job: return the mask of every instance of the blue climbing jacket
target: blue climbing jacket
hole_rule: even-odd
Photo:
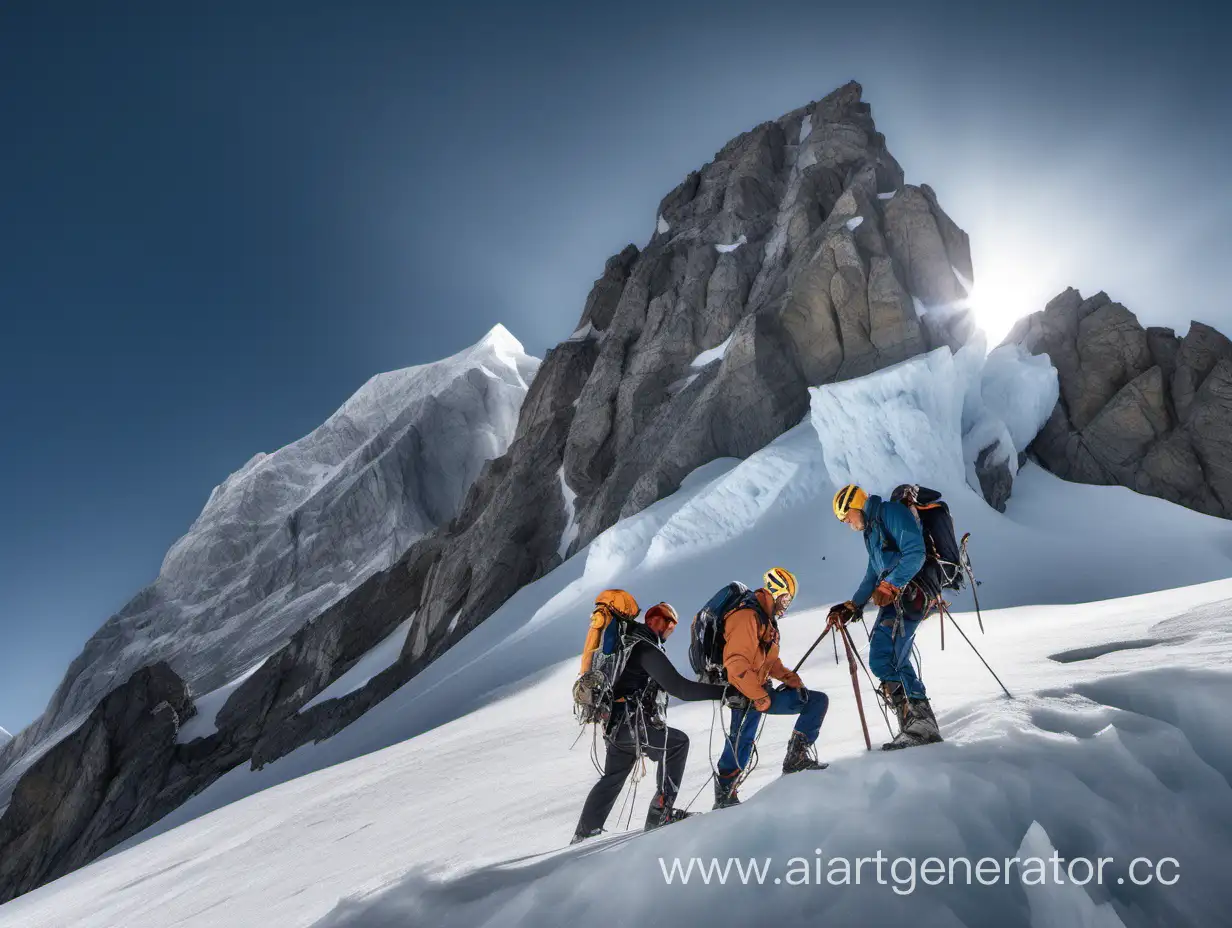
[[[881,580],[885,579],[900,590],[912,580],[924,565],[926,552],[923,530],[914,512],[901,503],[885,500],[875,495],[869,495],[864,506],[865,524],[863,535],[869,558],[866,574],[852,600],[857,606],[864,606]]]

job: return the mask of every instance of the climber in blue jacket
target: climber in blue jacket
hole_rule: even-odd
[[[920,585],[913,582],[925,563],[926,551],[923,530],[916,514],[906,505],[869,494],[856,485],[848,485],[835,494],[833,506],[836,517],[854,530],[862,532],[868,555],[868,565],[864,578],[852,599],[831,609],[845,623],[860,615],[865,604],[870,600],[880,608],[869,646],[869,668],[881,681],[883,695],[896,711],[900,726],[899,734],[882,748],[888,750],[942,741],[924,686],[910,659],[914,635],[925,614],[928,598]]]

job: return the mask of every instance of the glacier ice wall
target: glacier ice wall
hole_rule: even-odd
[[[1011,475],[1017,472],[1017,459],[1046,421],[1058,397],[1057,375],[1045,356],[1030,356],[1013,345],[987,354],[982,339],[976,338],[955,353],[945,346],[865,377],[811,388],[811,421],[822,444],[825,467],[835,486],[856,482],[873,492],[887,493],[900,483],[921,483],[952,491],[965,484],[980,492],[974,464],[981,451],[995,446],[995,460],[1008,461]]]

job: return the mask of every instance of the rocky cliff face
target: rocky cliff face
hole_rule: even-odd
[[[198,695],[217,688],[284,644],[297,628],[399,558],[415,540],[457,515],[465,493],[487,461],[504,453],[513,437],[521,404],[538,364],[506,330],[498,326],[475,346],[443,361],[375,376],[314,432],[272,454],[259,454],[214,490],[193,527],[167,552],[159,577],[102,626],[73,662],[41,718],[0,753],[0,772],[14,766],[0,781],[0,805],[18,773],[40,747],[79,721],[113,685],[143,666],[166,660]]]
[[[175,738],[179,723],[194,711],[184,683],[164,662],[142,669],[104,698],[74,733],[59,742],[30,767],[16,788],[8,811],[0,821],[0,903],[83,865],[145,825],[154,811],[166,812],[160,793],[176,754]]]
[[[648,246],[630,246],[608,261],[588,300],[574,336],[549,352],[528,397],[511,450],[478,480],[459,518],[439,535],[415,623],[405,649],[408,659],[428,658],[480,622],[522,585],[540,576],[612,524],[674,491],[689,472],[717,456],[747,456],[799,421],[808,409],[807,386],[861,375],[911,356],[931,346],[914,306],[951,304],[966,295],[955,269],[971,274],[968,238],[943,212],[930,188],[907,186],[855,83],[736,138],[662,200]],[[931,337],[954,338],[954,320]]]
[[[1102,292],[1087,299],[1071,288],[1053,299],[1044,310],[1021,321],[1008,338],[1035,353],[1047,353],[1058,372],[1061,395],[1051,417],[1030,448],[1044,465],[1064,479],[1094,484],[1117,484],[1217,516],[1232,517],[1232,342],[1209,326],[1194,321],[1182,339],[1169,328],[1143,328],[1132,313]]]
[[[216,731],[174,749],[149,781],[160,797],[129,812],[103,807],[98,834],[130,834],[238,763],[266,764],[303,744],[328,737],[416,674],[526,584],[546,573],[613,523],[674,491],[689,472],[716,457],[749,455],[801,420],[808,410],[808,386],[860,376],[940,344],[960,345],[971,332],[970,317],[950,306],[966,294],[957,273],[973,278],[967,236],[943,213],[931,188],[907,185],[855,83],[737,137],[663,199],[646,248],[627,247],[606,262],[572,335],[548,352],[527,392],[507,451],[485,464],[450,521],[414,541],[395,564],[372,575],[305,625],[236,688],[215,716]],[[408,619],[410,628],[398,660],[354,692],[304,708],[305,704]],[[54,835],[66,844],[53,859],[83,861],[104,849],[94,834],[74,838],[56,824],[33,825],[52,813],[19,789],[0,827]],[[13,874],[50,874],[54,868],[34,844],[13,845]],[[30,880],[0,874],[0,891],[28,888]],[[233,578],[238,562],[220,555],[214,568]],[[83,749],[81,728],[65,744],[66,757]],[[237,559],[250,548],[247,538],[235,540]],[[177,563],[198,563],[187,549]]]

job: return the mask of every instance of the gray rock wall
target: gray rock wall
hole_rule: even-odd
[[[1132,313],[1102,292],[1085,300],[1072,288],[1054,298],[1044,310],[1019,322],[1008,338],[1035,353],[1047,353],[1058,372],[1061,396],[1052,415],[1030,449],[1043,465],[1065,479],[1088,483],[1121,485],[1213,515],[1232,518],[1232,342],[1211,327],[1195,321],[1182,339],[1167,328],[1143,328]]]

